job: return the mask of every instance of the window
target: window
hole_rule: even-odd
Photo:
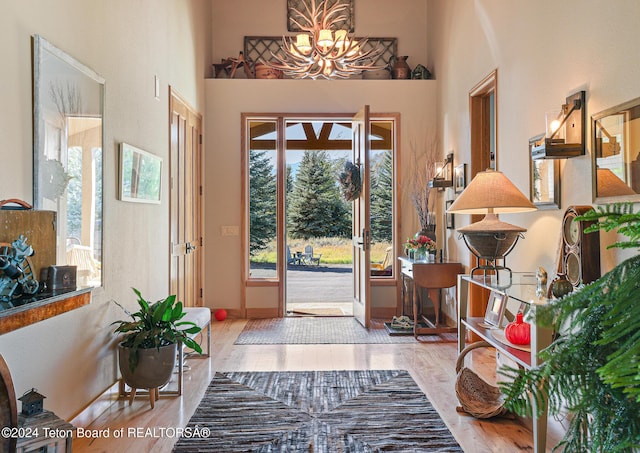
[[[314,253],[322,255],[321,264],[351,264],[351,224],[352,220],[351,203],[344,200],[339,190],[338,175],[351,158],[352,148],[350,119],[330,119],[314,117],[272,116],[245,116],[246,137],[245,150],[245,213],[246,236],[245,240],[247,279],[256,282],[278,281],[280,262],[297,263],[296,255],[309,243],[314,243]],[[371,130],[371,190],[372,276],[377,277],[393,277],[395,217],[395,119],[373,119]]]
[[[276,244],[277,232],[277,180],[276,121],[269,121],[251,120],[249,124],[249,130],[250,144],[248,154],[248,227],[249,275],[253,278],[277,278],[277,248]]]

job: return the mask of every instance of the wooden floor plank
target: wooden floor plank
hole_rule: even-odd
[[[531,433],[515,420],[482,421],[456,412],[457,399],[454,388],[455,378],[456,344],[449,342],[435,342],[408,344],[290,345],[233,345],[235,340],[246,324],[246,320],[226,320],[212,325],[212,359],[188,359],[190,369],[185,373],[183,397],[161,396],[152,410],[147,396],[137,397],[130,407],[124,398],[114,403],[89,426],[83,428],[108,431],[111,437],[75,438],[73,447],[75,452],[118,452],[141,451],[170,452],[177,439],[168,435],[176,428],[184,427],[200,402],[209,382],[216,371],[293,371],[316,370],[395,369],[406,369],[426,394],[464,450],[475,453],[532,451]],[[495,354],[487,349],[481,349],[473,352],[467,364],[489,382],[495,382]],[[558,442],[559,426],[552,424],[548,450]],[[114,438],[114,432],[123,429],[122,438]]]

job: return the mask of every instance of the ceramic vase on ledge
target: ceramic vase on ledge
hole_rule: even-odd
[[[411,79],[411,69],[407,62],[408,56],[396,56],[392,66],[391,74],[393,79]]]
[[[423,235],[435,242],[436,240],[436,236],[435,231],[436,225],[434,224],[430,224],[416,234],[419,235]]]

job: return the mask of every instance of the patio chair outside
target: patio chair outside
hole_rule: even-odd
[[[287,255],[287,265],[295,265],[300,264],[300,260],[297,256],[293,255],[292,254],[289,246],[286,247]]]
[[[371,267],[372,269],[383,270],[387,269],[391,264],[392,253],[392,247],[388,247],[386,250],[386,254],[384,259],[382,263],[371,263]]]
[[[302,256],[302,261],[306,264],[314,264],[318,265],[320,264],[321,254],[314,256],[313,248],[311,245],[307,245],[306,247],[305,245],[305,250]]]

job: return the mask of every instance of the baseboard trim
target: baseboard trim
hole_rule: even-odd
[[[244,318],[242,310],[238,309],[224,309],[227,313],[227,318],[234,319],[244,319]],[[214,314],[217,309],[212,309],[212,315],[215,315]]]
[[[279,317],[278,308],[247,308],[247,319],[264,318],[275,318]]]
[[[69,422],[78,427],[87,427],[90,425],[115,402],[119,399],[119,382],[115,382],[96,398],[92,401]]]
[[[372,318],[377,319],[391,320],[396,314],[396,307],[371,307],[371,314]]]

